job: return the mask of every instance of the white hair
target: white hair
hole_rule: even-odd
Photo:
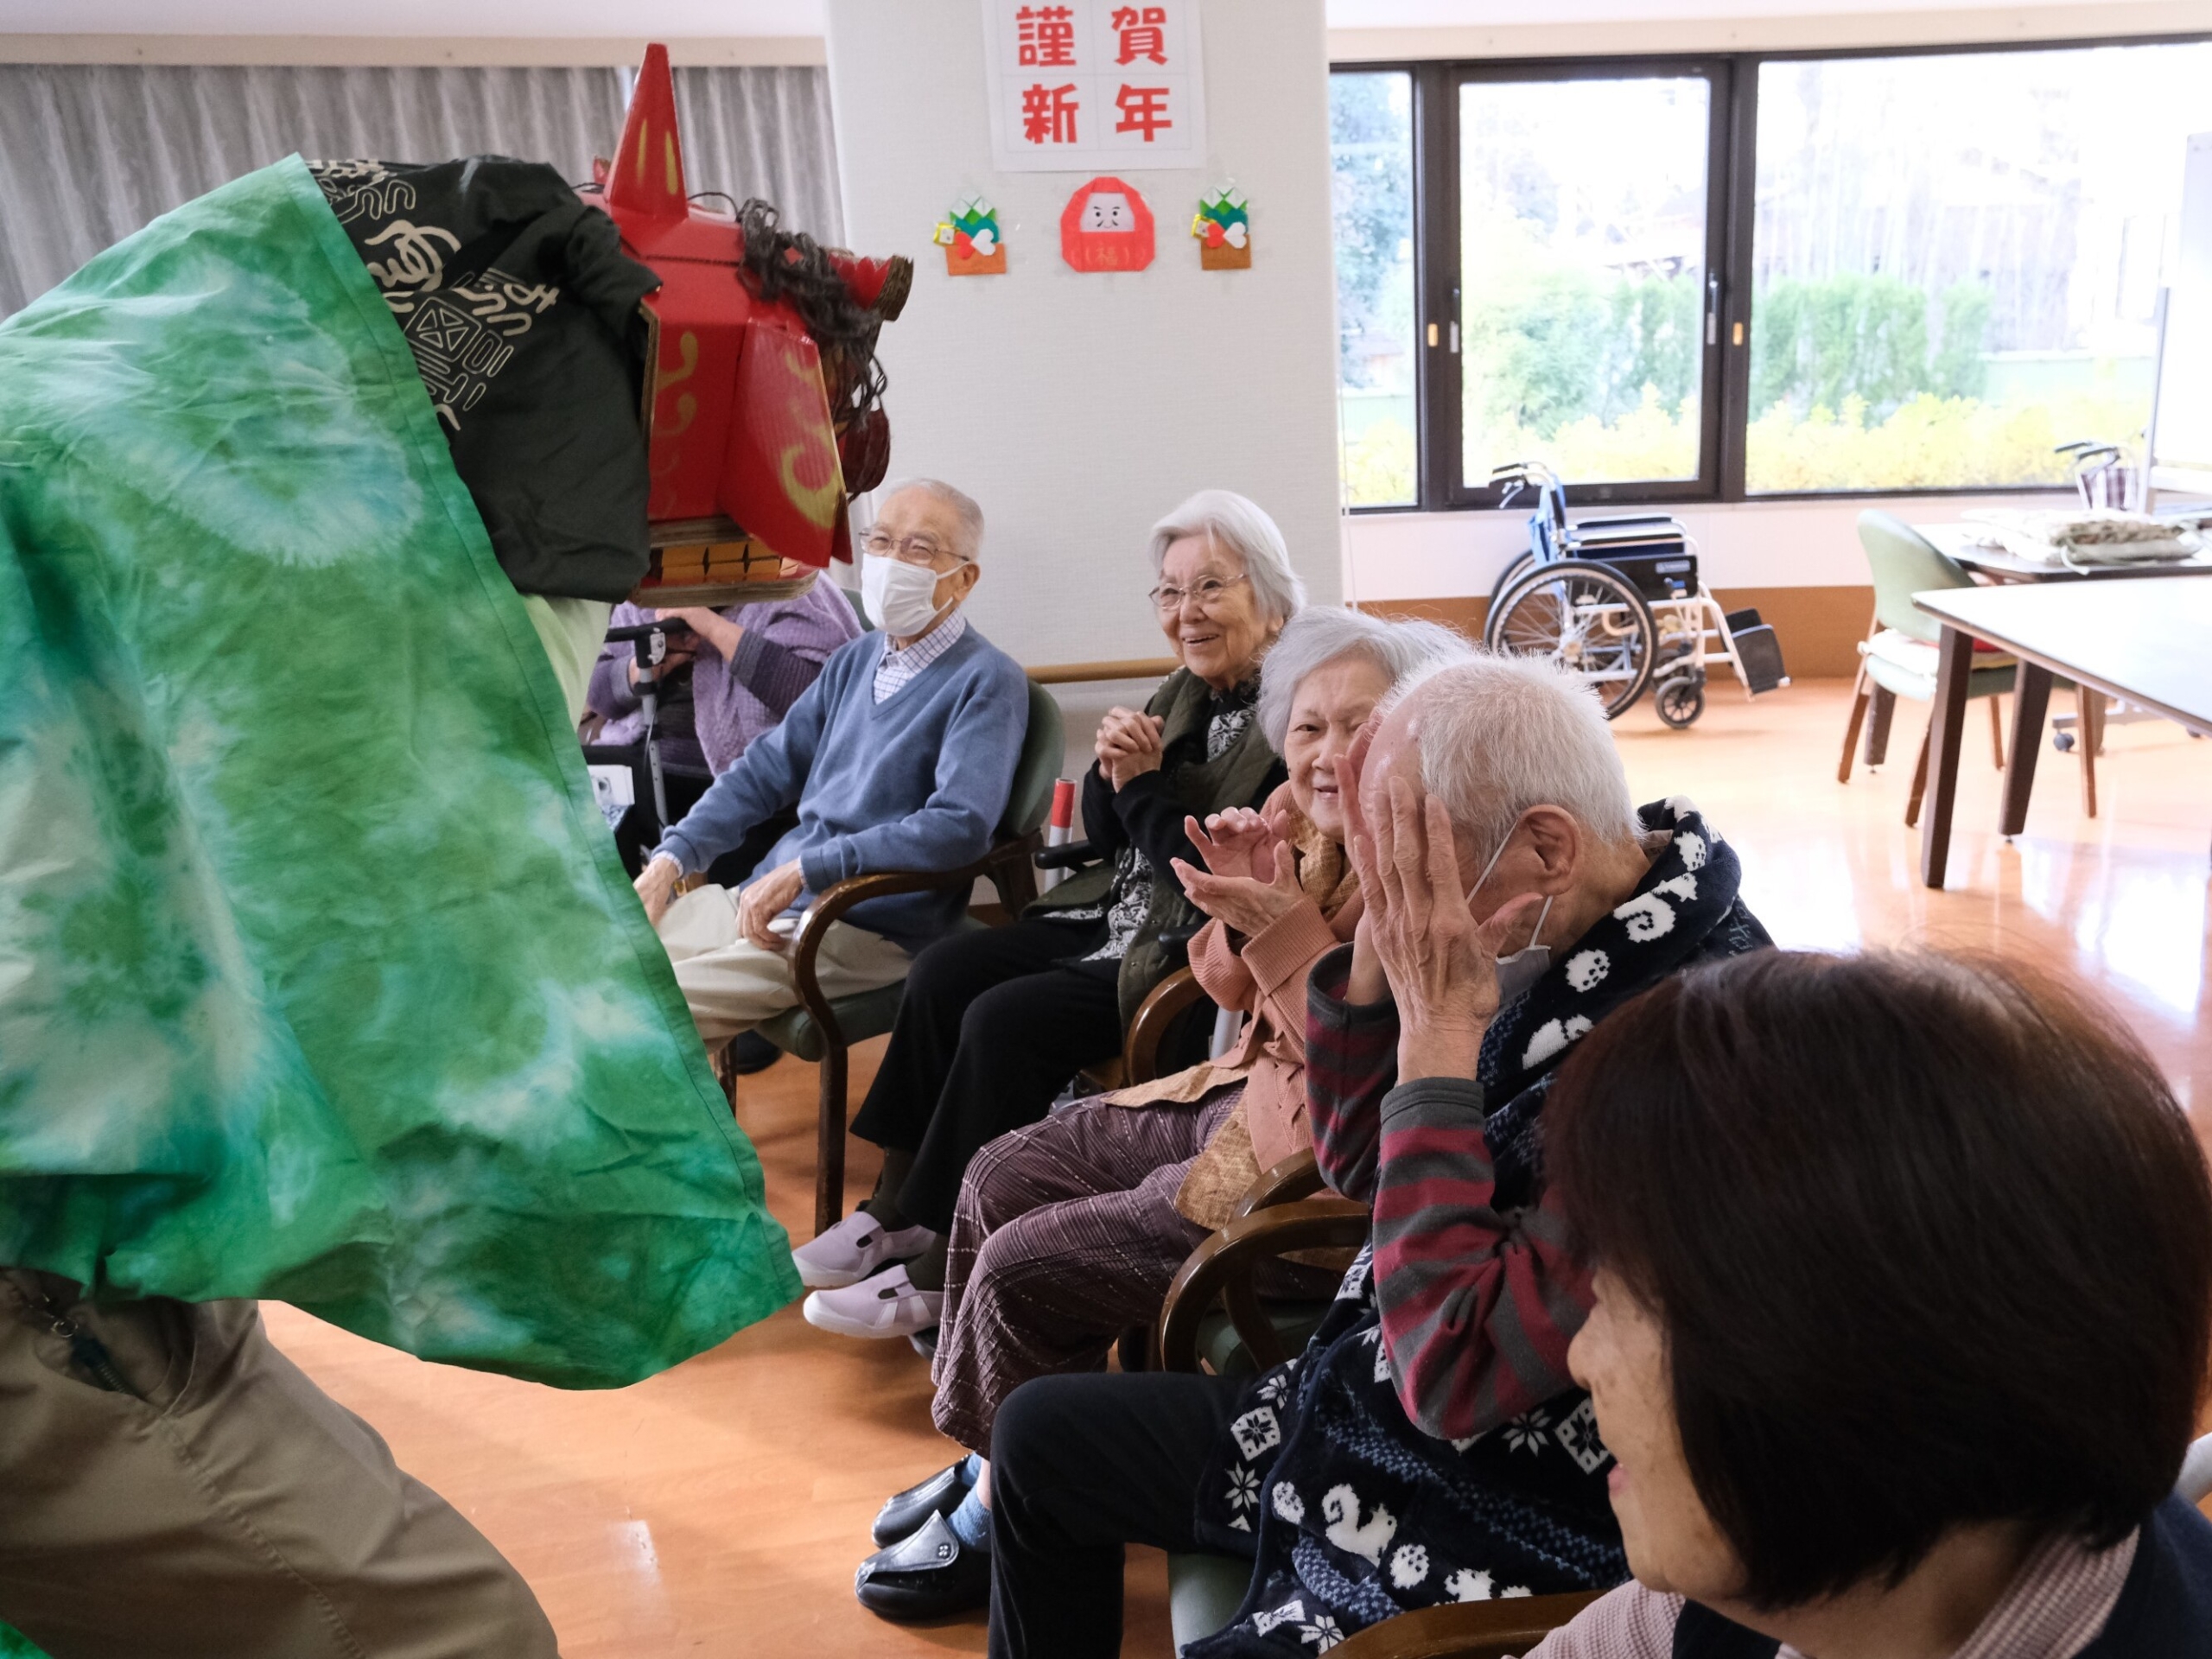
[[[1484,652],[1402,683],[1399,702],[1418,699],[1422,707],[1418,743],[1422,780],[1427,791],[1442,800],[1454,823],[1471,838],[1478,858],[1486,863],[1498,851],[1523,813],[1539,804],[1557,806],[1607,844],[1633,844],[1643,834],[1619,755],[1596,692],[1572,671],[1543,658]]]
[[[1357,658],[1382,670],[1393,689],[1407,679],[1472,657],[1475,648],[1459,632],[1440,623],[1421,620],[1392,621],[1353,609],[1324,606],[1304,609],[1289,621],[1264,658],[1256,715],[1268,742],[1279,755],[1283,751],[1297,690],[1313,673],[1344,658]]]
[[[978,563],[984,534],[984,517],[979,505],[968,495],[942,480],[925,477],[906,477],[880,488],[875,499],[887,504],[898,494],[909,490],[922,490],[950,510],[956,520],[958,544],[950,550],[967,563]]]
[[[1198,492],[1154,525],[1147,552],[1156,578],[1161,574],[1167,549],[1174,541],[1204,535],[1218,550],[1240,558],[1263,616],[1282,624],[1305,608],[1305,587],[1292,567],[1283,535],[1271,517],[1249,499],[1233,492],[1216,489]]]

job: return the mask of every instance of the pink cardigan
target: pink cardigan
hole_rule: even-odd
[[[1298,906],[1245,943],[1241,953],[1231,948],[1224,923],[1210,921],[1191,943],[1190,963],[1198,982],[1217,1006],[1240,1010],[1249,1016],[1236,1047],[1216,1063],[1224,1071],[1249,1068],[1242,1108],[1256,1160],[1262,1170],[1310,1145],[1304,1077],[1306,983],[1311,972],[1323,956],[1350,938],[1361,907],[1355,902],[1344,906],[1333,927],[1311,897],[1302,896]]]

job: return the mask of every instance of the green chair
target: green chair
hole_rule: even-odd
[[[801,919],[791,945],[791,974],[799,1004],[755,1029],[779,1050],[819,1066],[819,1110],[815,1224],[817,1236],[842,1217],[848,1096],[848,1057],[850,1046],[891,1031],[903,995],[903,982],[834,1000],[823,995],[815,970],[819,950],[829,927],[861,901],[899,893],[952,890],[966,895],[977,880],[991,880],[1007,914],[1016,914],[1037,896],[1033,860],[1064,756],[1064,728],[1058,705],[1046,688],[1031,682],[1027,728],[1006,809],[991,849],[972,865],[945,872],[880,872],[842,881],[817,897]],[[963,914],[960,931],[979,930],[984,924]],[[734,1109],[734,1077],[723,1071]]]
[[[1866,761],[1878,766],[1885,756],[1891,717],[1897,696],[1933,704],[1941,626],[1910,602],[1913,593],[1974,586],[1973,576],[1905,523],[1890,513],[1869,509],[1859,515],[1858,530],[1870,567],[1877,599],[1869,638],[1859,645],[1861,658],[1837,781],[1847,784],[1862,724],[1866,722]],[[1969,697],[1993,698],[2013,689],[2018,669],[2013,658],[1984,652],[1970,673]],[[1928,738],[1924,733],[1904,818],[1908,827],[1916,824],[1928,770]],[[2004,767],[2003,745],[1998,704],[1989,702],[1995,763]]]

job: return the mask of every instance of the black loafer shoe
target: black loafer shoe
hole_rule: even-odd
[[[754,1075],[771,1067],[783,1057],[783,1051],[754,1032],[747,1031],[731,1039],[728,1048],[728,1067],[736,1077]]]
[[[972,1484],[967,1477],[965,1458],[927,1479],[893,1496],[883,1505],[872,1526],[872,1538],[879,1548],[886,1548],[913,1535],[931,1516],[948,1516],[963,1501]]]
[[[855,1596],[866,1608],[887,1618],[903,1620],[934,1619],[987,1608],[990,1596],[991,1567],[989,1552],[965,1546],[941,1515],[931,1515],[912,1535],[869,1557],[855,1573]]]

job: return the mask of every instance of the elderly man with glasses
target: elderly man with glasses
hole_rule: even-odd
[[[1027,688],[1021,668],[969,625],[960,608],[978,582],[983,515],[972,499],[944,483],[924,479],[892,486],[862,545],[864,594],[881,627],[839,648],[779,726],[755,740],[663,840],[636,882],[703,1039],[715,1046],[796,1004],[785,954],[793,919],[816,895],[843,879],[883,870],[954,870],[982,856],[1005,808],[1027,724]],[[949,929],[964,908],[966,896],[925,892],[863,902],[825,934],[816,967],[822,989],[831,997],[856,994],[904,978],[914,953]],[[739,844],[759,823],[796,805],[799,820],[736,891],[706,884],[670,902],[677,881]]]

